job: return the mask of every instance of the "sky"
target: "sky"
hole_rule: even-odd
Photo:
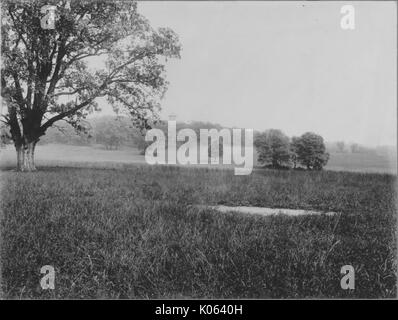
[[[162,104],[162,116],[166,118],[170,114],[175,113],[179,121],[197,120],[214,122],[227,126],[234,126],[263,130],[277,127],[290,136],[299,135],[307,131],[319,133],[328,141],[353,141],[368,145],[396,145],[397,95],[397,65],[396,4],[392,2],[229,2],[163,2],[147,1],[138,3],[140,12],[149,19],[154,27],[170,27],[178,34],[182,45],[181,59],[167,62],[167,77],[170,85]],[[343,15],[340,10],[344,4],[353,4],[355,11],[355,30],[343,30],[339,24]]]

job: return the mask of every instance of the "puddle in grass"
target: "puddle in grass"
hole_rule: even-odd
[[[264,216],[279,215],[297,216],[312,215],[318,215],[322,214],[329,215],[334,215],[338,213],[334,212],[326,212],[309,210],[293,209],[274,208],[260,207],[238,206],[228,206],[220,205],[214,206],[198,205],[197,208],[202,209],[210,209],[218,211],[224,213],[232,212],[236,212],[246,214],[260,215]]]

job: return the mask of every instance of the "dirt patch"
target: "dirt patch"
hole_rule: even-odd
[[[319,214],[334,215],[338,213],[334,212],[326,212],[309,210],[293,209],[274,208],[260,207],[238,206],[223,206],[225,205],[211,206],[199,205],[198,208],[203,209],[212,209],[224,213],[232,212],[236,212],[246,214],[250,214],[266,216],[275,215],[301,216],[306,215],[321,215]]]

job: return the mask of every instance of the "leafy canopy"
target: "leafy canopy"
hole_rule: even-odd
[[[298,162],[304,166],[311,170],[321,170],[327,163],[329,159],[329,153],[327,153],[323,138],[321,136],[311,132],[305,132],[302,136],[293,138],[292,141],[293,149]]]
[[[15,143],[37,140],[52,125],[58,120],[65,119],[79,129],[80,122],[88,113],[99,110],[97,98],[104,97],[113,107],[116,112],[129,114],[140,127],[147,127],[149,119],[156,119],[159,103],[167,87],[164,64],[167,58],[179,58],[180,46],[177,35],[168,28],[153,29],[147,19],[138,13],[136,1],[61,1],[51,0],[15,1],[6,0],[1,3],[2,15],[2,70],[1,74],[3,102],[7,111],[2,120],[11,127],[11,133]],[[44,15],[40,9],[45,5],[56,5],[55,29],[43,29],[40,22]]]
[[[289,138],[281,130],[275,129],[270,129],[258,134],[255,139],[254,144],[257,149],[258,153],[258,161],[262,163],[270,164],[274,167],[280,167],[284,165],[289,163],[290,157],[290,151]]]

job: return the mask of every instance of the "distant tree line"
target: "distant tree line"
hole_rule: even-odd
[[[126,117],[106,116],[102,116],[89,119],[85,121],[81,121],[78,130],[66,122],[59,122],[54,126],[48,129],[47,134],[40,139],[39,144],[65,144],[85,146],[96,145],[108,150],[117,150],[123,147],[134,147],[138,149],[144,154],[146,147],[152,143],[145,141],[145,131],[138,129],[130,119]],[[214,129],[218,130],[223,129],[221,125],[208,122],[195,121],[190,123],[177,122],[177,131],[184,128],[190,128],[199,136],[200,129]],[[6,128],[1,125],[1,145],[3,146],[12,142]],[[167,121],[159,121],[151,125],[152,128],[156,128],[162,130],[167,137],[168,129]],[[185,142],[186,141],[177,141],[177,147]],[[220,144],[220,157],[222,154],[222,141]],[[210,142],[209,144],[209,156],[210,154]]]
[[[369,148],[356,143],[347,144],[342,141],[325,143],[321,136],[311,133],[306,133],[299,137],[288,138],[281,130],[272,129],[262,132],[255,132],[254,142],[258,155],[258,162],[265,166],[275,168],[304,168],[312,170],[319,170],[325,166],[329,158],[329,153],[337,153],[378,154],[392,152],[387,147]],[[145,131],[138,129],[128,117],[103,116],[89,119],[81,122],[78,130],[66,122],[60,121],[55,126],[48,129],[47,134],[40,139],[39,144],[63,144],[92,146],[96,145],[108,150],[116,150],[122,147],[134,147],[140,150],[141,154],[145,153],[145,148],[153,142],[145,142]],[[200,136],[200,129],[213,129],[220,130],[224,128],[220,125],[208,122],[196,121],[192,122],[177,122],[177,131],[184,128],[189,128],[195,131],[196,135]],[[0,122],[0,148],[12,143],[11,136],[8,129]],[[159,121],[151,126],[160,129],[167,135],[167,121]],[[215,149],[209,139],[208,147],[209,157]],[[223,156],[222,139],[219,143],[219,156]],[[187,141],[177,141],[177,147]]]
[[[370,154],[374,154],[382,152],[383,147],[371,148],[363,146],[357,143],[346,144],[344,141],[336,141],[338,142],[328,143],[326,146],[329,152],[338,153],[353,153]]]
[[[198,138],[197,144],[201,143],[199,140],[200,134],[200,129],[209,129],[207,130],[213,129],[220,130],[224,128],[221,125],[208,122],[196,121],[191,122],[176,122],[176,130],[177,132],[182,129],[192,129],[195,133]],[[152,142],[148,142],[144,140],[145,135],[137,136],[137,147],[141,150],[141,154],[144,154],[146,149]],[[167,121],[161,121],[154,125],[153,124],[153,128],[159,129],[163,131],[166,138],[168,135],[168,125]],[[209,157],[212,156],[212,152],[215,148],[212,145],[211,139],[209,137],[208,146],[208,153]],[[220,138],[219,142],[219,152],[218,156],[222,157],[223,153],[223,143]],[[177,148],[181,145],[187,142],[188,138],[187,136],[185,141],[177,141],[176,146]],[[167,138],[165,144],[167,149]]]
[[[103,116],[89,119],[80,123],[81,127],[77,130],[66,122],[59,122],[57,126],[48,129],[47,134],[41,138],[39,144],[48,144],[52,143],[57,144],[86,145],[98,145],[108,150],[116,150],[123,146],[132,147],[138,147],[143,137],[139,129],[135,127],[130,119],[123,117]]]

